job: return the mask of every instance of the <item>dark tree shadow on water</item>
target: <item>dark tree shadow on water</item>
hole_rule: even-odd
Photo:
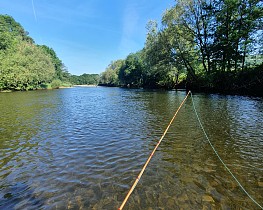
[[[30,187],[30,186],[25,183],[24,183],[19,182],[11,186],[0,186],[0,209],[3,210],[24,209],[42,209],[44,206],[44,200],[40,199],[34,192]]]

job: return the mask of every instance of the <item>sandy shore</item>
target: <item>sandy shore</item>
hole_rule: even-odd
[[[73,87],[97,87],[97,85],[73,85]]]

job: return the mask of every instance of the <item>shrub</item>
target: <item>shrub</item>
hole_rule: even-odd
[[[61,80],[57,79],[53,80],[51,83],[51,87],[54,89],[56,89],[60,87],[62,83]]]

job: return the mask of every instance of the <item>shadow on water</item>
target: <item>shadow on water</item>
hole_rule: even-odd
[[[49,115],[53,112],[56,105],[49,102],[54,99],[50,93],[43,91],[36,93],[37,92],[10,93],[0,94],[0,104],[2,117],[0,121],[0,152],[1,156],[0,169],[0,209],[26,209],[29,207],[32,209],[38,209],[45,204],[34,192],[32,181],[34,174],[34,170],[39,167],[37,163],[39,149],[41,146],[39,136],[49,120]]]
[[[0,209],[114,209],[118,208],[152,150],[163,133],[174,113],[187,93],[183,91],[152,91],[97,87],[99,88],[77,88],[58,90],[0,94],[1,119],[0,124]],[[195,117],[191,102],[188,98],[178,115],[124,209],[250,209],[255,207],[239,188],[222,166],[207,143]],[[263,142],[263,124],[262,99],[258,98],[198,94],[194,96],[198,113],[211,140],[221,156],[247,190],[261,203],[263,199],[262,176]]]
[[[44,200],[39,199],[39,197],[34,193],[33,189],[25,183],[20,183],[18,182],[14,184],[14,185],[2,187],[0,188],[1,192],[0,195],[1,199],[0,200],[0,208],[2,209],[6,209],[10,210],[15,209],[42,209],[44,206]]]
[[[190,209],[194,207],[196,209],[209,208],[216,209],[241,208],[250,209],[251,205],[256,206],[245,194],[225,169],[217,158],[204,136],[196,119],[192,105],[191,100],[188,100],[178,115],[175,121],[161,145],[157,153],[148,168],[138,188],[134,193],[135,197],[131,202],[127,204],[128,209],[133,209],[139,206],[155,206],[162,207],[166,209]],[[257,119],[263,119],[262,115],[253,116],[258,110],[253,107],[247,105],[250,103],[260,106],[262,100],[256,100],[249,98],[240,98],[233,96],[228,97],[217,95],[196,95],[195,100],[198,111],[201,115],[205,127],[220,155],[245,187],[250,193],[259,203],[262,199],[262,163],[261,159],[263,152],[261,135],[263,131],[258,127],[262,126],[257,123]],[[151,123],[157,133],[152,132],[152,136],[160,137],[183,98],[183,96],[170,92],[163,96],[162,93],[156,93],[159,100],[155,102],[155,96],[152,97],[152,101],[148,105],[148,112],[154,112],[155,120],[158,123]],[[254,128],[239,133],[239,136],[235,135],[244,126],[251,126]],[[246,120],[238,121],[240,115],[247,115]],[[157,139],[150,142],[150,148],[153,148],[157,142]],[[255,137],[252,143],[248,138],[247,131],[251,137]],[[238,129],[233,129],[233,124],[242,127]],[[255,135],[254,130],[261,132]],[[241,109],[235,109],[237,105]],[[158,103],[155,107],[151,105]],[[254,122],[249,121],[253,118]]]

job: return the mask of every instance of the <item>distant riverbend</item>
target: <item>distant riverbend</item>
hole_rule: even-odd
[[[1,117],[0,124],[0,209],[117,209],[123,200],[142,167],[185,95],[186,91],[170,91],[97,87],[84,88],[77,87],[68,89],[61,89],[50,91],[37,91],[4,93],[0,94]],[[127,203],[124,209],[257,209],[256,205],[247,197],[222,165],[207,142],[195,116],[190,97],[180,111],[166,136],[160,145],[142,178]],[[263,99],[259,97],[251,97],[193,93],[196,107],[208,135],[221,157],[250,194],[262,205],[263,202]]]
[[[97,87],[97,85],[73,85],[73,87]]]

